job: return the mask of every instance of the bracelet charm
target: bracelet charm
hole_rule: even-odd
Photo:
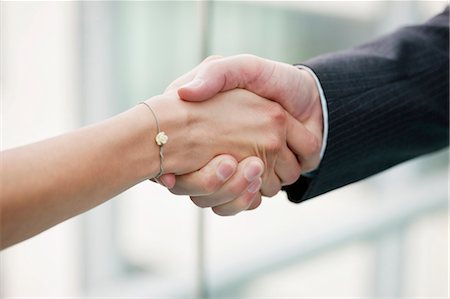
[[[159,146],[161,146],[167,143],[168,139],[168,137],[164,131],[162,131],[158,133],[155,138],[156,144]]]
[[[156,126],[157,132],[155,139],[156,144],[159,146],[160,169],[158,173],[154,178],[149,180],[156,180],[162,175],[164,171],[163,164],[164,159],[163,152],[163,146],[167,143],[168,139],[167,135],[164,131],[160,131],[159,122],[157,117],[150,105],[145,102],[141,102],[140,104],[142,104],[146,106],[150,111],[154,117],[156,122]]]

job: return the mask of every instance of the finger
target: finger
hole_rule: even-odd
[[[263,176],[263,183],[261,189],[262,195],[266,196],[271,197],[275,195],[280,191],[282,186],[292,184],[297,180],[301,173],[301,167],[299,161],[297,157],[286,144],[283,144],[279,150],[278,150],[276,158],[273,162],[266,162],[268,171],[265,172]]]
[[[253,210],[260,206],[260,205],[262,202],[261,193],[257,192],[254,197],[251,204],[250,205],[247,209],[248,210]]]
[[[281,188],[281,182],[280,178],[276,175],[274,171],[273,170],[269,172],[265,172],[262,178],[262,182],[261,186],[260,191],[263,196],[271,197],[278,193],[278,192]]]
[[[279,103],[290,113],[296,117],[299,117],[303,111],[297,107],[298,99],[299,95],[303,95],[305,90],[304,81],[304,74],[298,70],[298,68],[288,64],[269,60],[259,57],[251,55],[237,55],[205,63],[199,67],[193,80],[178,89],[178,94],[180,98],[188,101],[203,101],[208,99],[220,92],[236,88],[242,88],[252,92],[260,96],[274,101]]]
[[[299,161],[302,169],[301,169],[303,173],[313,170],[317,167],[320,161],[320,152],[321,142],[317,136],[316,136],[301,123],[294,118],[290,115],[288,115],[287,134],[287,143],[290,150],[297,155]]]
[[[253,194],[259,190],[254,190],[255,187],[261,187],[255,185],[254,181],[260,178],[264,170],[264,164],[258,157],[248,157],[240,162],[234,175],[219,189],[215,192],[206,196],[191,196],[192,201],[199,207],[212,207],[224,204],[240,197],[244,193],[249,192]]]
[[[263,183],[261,189],[261,193],[265,196],[271,197],[277,194],[281,190],[281,186],[294,183],[300,175],[301,171],[301,167],[296,155],[289,148],[285,142],[279,144],[279,146],[268,149],[268,158],[265,162],[266,170],[263,176]],[[295,120],[287,113],[283,111],[285,116],[286,122],[291,122]]]
[[[238,55],[217,60],[202,64],[197,71],[195,78],[192,81],[178,89],[179,96],[183,99],[191,101],[202,101],[210,98],[219,92],[237,88],[246,88],[249,82],[253,82],[263,73],[268,73],[273,64],[259,57],[248,55]],[[256,92],[255,90],[249,89],[249,91]]]
[[[178,88],[183,85],[191,81],[192,81],[200,67],[206,63],[215,60],[222,58],[222,56],[218,55],[212,55],[203,60],[201,63],[191,70],[185,74],[181,76],[174,81],[166,88],[165,92],[169,91],[170,90]]]
[[[175,194],[180,195],[190,195],[197,196],[208,195],[215,192],[222,187],[227,180],[234,174],[238,166],[237,161],[232,156],[223,154],[225,155],[220,155],[211,160],[208,164],[199,170],[191,173],[176,177],[176,184],[170,191]]]
[[[251,207],[257,193],[260,196],[258,191],[255,191],[254,193],[247,191],[240,196],[236,199],[232,201],[212,208],[213,212],[219,215],[224,216],[229,216],[234,215]],[[260,186],[261,186],[262,182],[261,178],[257,178],[252,184],[255,186],[251,190],[259,190]]]
[[[283,144],[281,148],[277,157],[275,165],[274,170],[276,174],[280,180],[282,186],[289,185],[297,181],[300,175],[302,170],[302,166],[296,152],[291,149],[289,144],[289,140],[287,139],[285,144]],[[290,131],[297,129],[296,125],[300,123],[288,113],[286,113],[287,121],[287,127],[286,138],[290,137],[294,139],[297,133]],[[304,129],[303,125],[299,128]]]
[[[286,144],[282,146],[282,147],[277,157],[274,169],[275,174],[276,174],[280,181],[281,186],[290,185],[297,181],[301,173],[301,165],[296,154],[292,152]]]
[[[155,179],[156,182],[169,189],[173,188],[174,187],[176,182],[176,178],[174,174],[165,174],[160,177],[161,178]]]
[[[301,167],[296,155],[289,149],[287,145],[283,145],[279,152],[275,160],[274,169],[268,167],[272,165],[267,166],[268,171],[265,172],[263,176],[263,182],[261,188],[261,194],[268,197],[271,197],[275,195],[280,191],[282,186],[291,184],[295,182],[299,177],[301,173]]]

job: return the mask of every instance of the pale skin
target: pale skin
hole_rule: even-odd
[[[91,209],[138,183],[155,176],[159,172],[160,163],[158,154],[159,150],[153,139],[156,134],[156,123],[148,108],[143,105],[137,105],[129,110],[102,122],[59,136],[39,142],[1,152],[1,179],[2,185],[0,201],[1,219],[0,231],[1,237],[1,248],[5,248],[39,233],[67,219]],[[209,164],[198,172],[208,176],[220,174],[220,179],[213,182],[200,179],[192,189],[215,190],[228,181],[236,185],[232,177],[236,170],[247,179],[241,209],[247,209],[261,196],[260,189],[264,188],[270,192],[276,192],[278,182],[294,182],[300,173],[300,166],[292,149],[304,146],[291,132],[297,132],[302,129],[300,123],[282,109],[280,105],[244,90],[238,89],[215,95],[211,100],[200,103],[193,103],[180,100],[175,92],[168,91],[147,101],[157,114],[161,128],[170,138],[164,149],[164,172],[177,175],[184,184],[189,180],[189,174],[183,179],[183,175],[194,172]]]
[[[284,185],[294,182],[301,173],[317,167],[322,135],[322,117],[318,93],[311,75],[292,66],[249,55],[240,55],[227,58],[210,57],[192,71],[175,81],[164,94],[148,101],[161,116],[162,127],[169,133],[171,142],[165,146],[166,158],[165,175],[159,180],[176,194],[190,194],[194,203],[201,207],[211,207],[218,215],[232,215],[244,210],[256,208],[261,202],[261,195],[273,195]],[[149,136],[149,131],[156,134],[155,124],[144,106],[140,105],[106,121],[57,137],[26,146],[1,152],[2,172],[2,189],[0,201],[1,221],[1,248],[7,247],[32,236],[56,224],[92,208],[141,181],[154,176],[159,170],[158,148]],[[259,97],[244,109],[240,106],[252,97],[247,93],[242,97],[238,94],[227,95],[205,108],[196,110],[182,104],[180,111],[173,107],[182,103],[174,93],[176,89],[182,99],[189,101],[202,101],[213,98],[216,93],[234,88],[244,88],[279,103],[288,113]],[[239,107],[241,119],[233,120],[233,109],[227,110],[217,104],[230,98],[236,100],[234,108]],[[188,137],[193,128],[198,126],[208,129],[194,136],[194,144]],[[211,143],[211,135],[223,137],[238,136],[243,138],[225,139]],[[245,117],[256,111],[261,114],[253,119],[260,127]],[[267,133],[269,128],[285,137],[278,139]],[[227,116],[220,123],[217,115]],[[185,147],[194,151],[186,155]],[[262,114],[266,122],[258,122]],[[243,131],[242,127],[256,129]],[[295,160],[290,150],[298,156]],[[235,124],[233,131],[228,124]]]
[[[278,103],[302,125],[297,127],[294,134],[298,141],[302,143],[302,147],[291,148],[297,155],[303,173],[313,170],[318,167],[322,140],[323,122],[322,109],[318,90],[314,79],[310,73],[305,70],[301,70],[294,66],[249,55],[238,55],[229,57],[211,56],[189,73],[172,83],[171,88],[177,88],[181,99],[188,101],[204,101],[209,99],[217,93],[235,88],[243,88],[269,99]],[[163,176],[160,181],[174,193],[191,195],[192,201],[199,207],[211,207],[215,213],[224,216],[233,215],[247,209],[253,209],[259,206],[261,202],[261,197],[255,197],[251,205],[246,205],[246,188],[250,183],[244,176],[244,165],[238,165],[236,173],[226,182],[221,182],[214,171],[216,165],[212,162],[199,171],[176,177],[170,174]],[[282,185],[293,183],[288,181],[266,181],[262,184],[269,184],[273,187],[268,192],[262,187],[261,194],[270,197],[280,190]],[[213,188],[207,189],[197,182],[208,181]]]

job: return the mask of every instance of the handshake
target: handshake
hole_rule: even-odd
[[[315,79],[309,70],[249,55],[239,55],[224,58],[216,56],[209,57],[191,71],[171,83],[164,93],[146,101],[157,116],[161,130],[169,135],[169,141],[164,145],[163,174],[156,181],[178,195],[189,195],[196,205],[203,208],[210,207],[217,215],[233,215],[241,211],[253,209],[260,205],[262,196],[273,196],[279,192],[282,186],[294,183],[302,173],[310,172],[318,167],[322,145],[323,125],[321,100]],[[156,177],[152,174],[147,177]]]
[[[195,204],[201,207],[211,207],[218,215],[230,215],[260,206],[262,196],[274,196],[285,184],[290,200],[298,202],[360,180],[407,160],[448,146],[448,6],[443,12],[422,25],[407,27],[365,45],[337,53],[326,54],[307,61],[320,76],[320,84],[312,70],[247,55],[208,58],[195,68],[172,83],[162,95],[158,95],[131,109],[102,122],[42,141],[1,152],[2,170],[2,191],[0,195],[0,221],[1,249],[17,243],[67,219],[93,208],[147,178],[154,178],[173,193],[189,195]],[[316,170],[321,162],[319,171],[299,180],[300,175]],[[320,163],[327,142],[329,150]],[[331,131],[328,135],[328,107]],[[169,137],[155,140],[155,136],[165,136],[162,131]]]
[[[226,58],[210,57],[193,70],[173,82],[162,95],[158,95],[131,109],[101,122],[52,138],[1,152],[2,164],[2,192],[0,196],[2,248],[13,245],[69,218],[93,208],[145,179],[153,178],[176,194],[190,195],[194,203],[201,207],[211,207],[218,215],[232,215],[244,210],[253,209],[260,205],[262,196],[273,196],[285,185],[293,184],[302,173],[314,170],[320,162],[323,123],[321,100],[314,76],[309,70],[248,55],[240,55]]]

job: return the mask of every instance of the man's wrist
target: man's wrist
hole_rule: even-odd
[[[302,65],[296,65],[296,67],[309,73],[314,80],[315,86],[316,87],[314,92],[317,92],[321,108],[322,113],[322,142],[320,152],[320,162],[324,155],[326,148],[327,144],[328,130],[328,112],[326,99],[321,85],[319,80],[315,73],[309,67]],[[317,168],[307,173],[306,175],[313,174]],[[319,162],[318,166],[321,163]],[[312,95],[315,96],[317,95]]]

